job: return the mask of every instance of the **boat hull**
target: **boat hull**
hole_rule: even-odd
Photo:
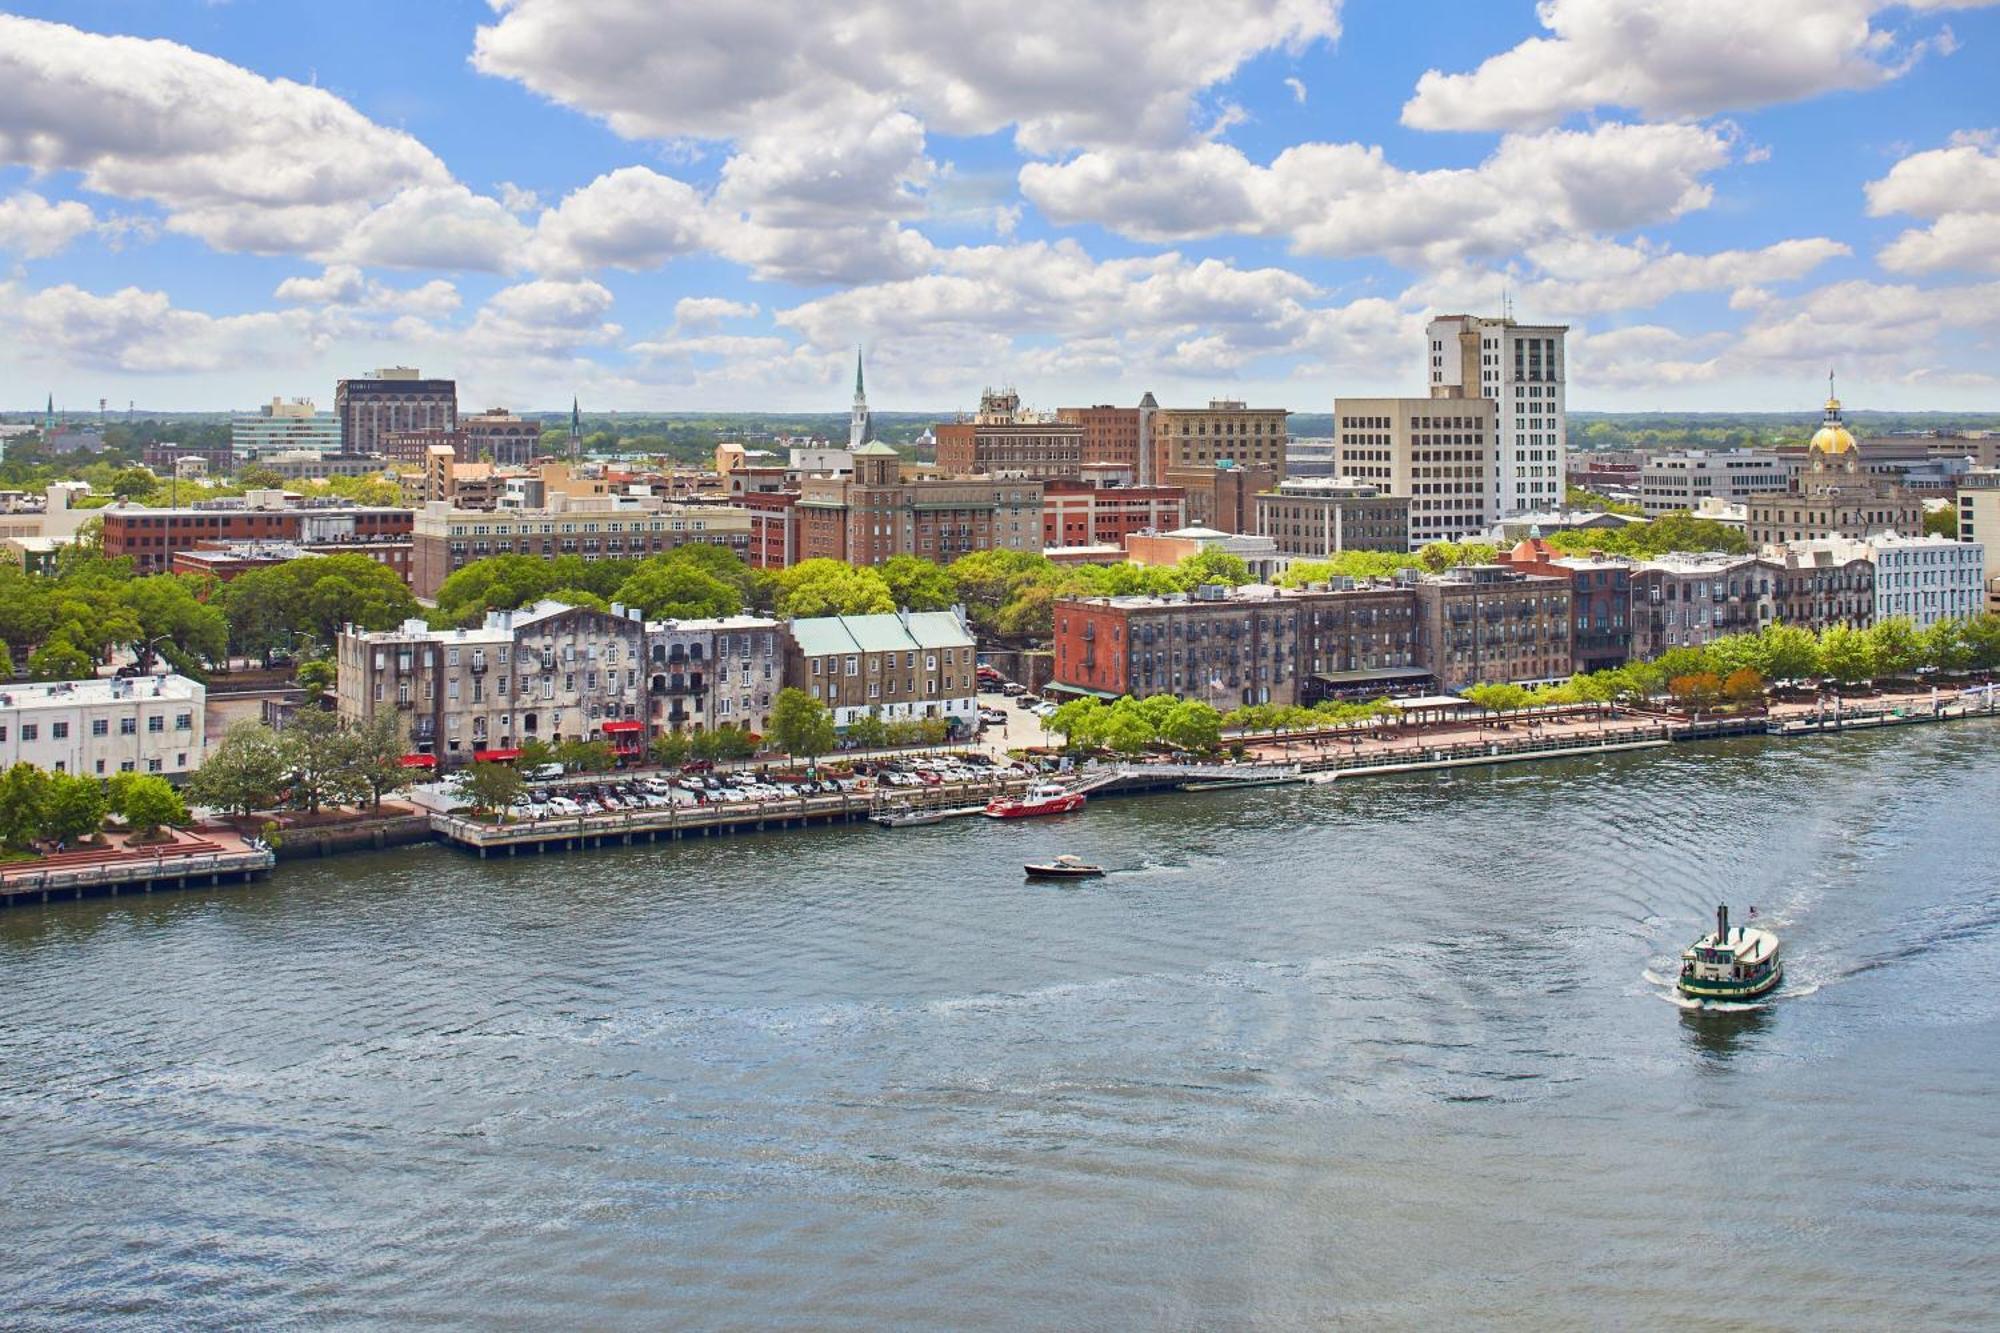
[[[1682,977],[1677,982],[1678,992],[1691,998],[1721,1000],[1745,1000],[1763,996],[1777,987],[1783,979],[1783,965],[1779,963],[1773,966],[1768,974],[1758,979],[1740,982],[1718,979],[1697,979]]]
[[[1070,879],[1102,877],[1106,873],[1102,867],[1063,867],[1031,864],[1024,867],[1026,875],[1031,878]]]
[[[983,812],[987,817],[999,819],[1023,818],[1070,813],[1083,807],[1086,798],[1081,795],[1071,795],[1059,799],[1039,802],[997,801],[987,807]]]

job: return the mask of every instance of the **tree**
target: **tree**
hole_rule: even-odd
[[[898,554],[879,567],[879,572],[887,585],[896,606],[913,611],[946,611],[957,602],[958,592],[955,581],[946,569],[930,561],[906,554]]]
[[[1159,724],[1161,738],[1183,749],[1199,753],[1214,752],[1220,745],[1220,715],[1214,707],[1201,700],[1184,700],[1173,704]]]
[[[51,773],[45,788],[41,812],[43,834],[64,843],[72,843],[97,834],[111,808],[104,784],[94,777],[79,774]]]
[[[1098,697],[1082,696],[1060,704],[1044,723],[1046,730],[1064,737],[1066,749],[1079,750],[1094,748],[1100,743],[1104,725],[1108,718],[1108,711]]]
[[[545,765],[556,762],[554,749],[546,741],[531,736],[522,740],[518,746],[519,753],[515,763],[523,772],[531,772]]]
[[[1509,682],[1479,684],[1468,687],[1461,692],[1466,700],[1484,709],[1494,712],[1510,712],[1529,706],[1533,701],[1529,691],[1523,687]]]
[[[15,668],[12,655],[4,641],[0,641],[0,682],[11,680],[15,673]]]
[[[1893,617],[1876,622],[1866,633],[1873,656],[1875,672],[1885,676],[1903,676],[1915,670],[1922,660],[1922,642],[1911,621],[1904,617]]]
[[[620,587],[613,598],[616,602],[639,609],[649,619],[688,619],[719,618],[735,615],[742,610],[741,591],[692,563],[669,554],[644,561]]]
[[[1255,582],[1247,564],[1241,557],[1216,549],[1205,549],[1180,560],[1174,569],[1177,578],[1184,590],[1191,590],[1205,584],[1220,584],[1232,587]]]
[[[256,810],[274,807],[286,782],[288,765],[277,735],[260,723],[239,722],[228,730],[221,744],[209,755],[187,784],[188,795],[199,805],[247,816]]]
[[[46,803],[51,775],[39,768],[21,761],[0,774],[0,836],[9,848],[25,851],[42,832],[44,807]]]
[[[509,763],[486,761],[474,763],[459,779],[460,788],[477,810],[499,814],[504,818],[505,812],[519,799],[525,783],[518,769]]]
[[[1958,516],[1954,508],[1946,507],[1927,511],[1924,517],[1922,530],[1925,535],[1938,535],[1953,540],[1959,540]]]
[[[846,729],[846,739],[857,747],[864,749],[880,749],[888,744],[888,726],[878,714],[871,712],[855,719]]]
[[[1722,695],[1723,681],[1711,671],[1700,671],[1670,678],[1669,693],[1674,700],[1698,713],[1713,707]]]
[[[669,730],[653,737],[648,748],[650,758],[658,765],[669,768],[677,768],[687,762],[689,755],[689,740],[685,733]],[[525,764],[525,752],[522,760]]]
[[[1962,633],[1970,660],[1969,667],[1979,670],[1992,670],[2000,667],[2000,617],[1990,613],[1981,613],[1964,622]]]
[[[1750,706],[1763,701],[1766,680],[1756,671],[1747,667],[1740,667],[1731,672],[1721,683],[1721,693],[1730,703],[1740,706]]]
[[[1874,644],[1869,633],[1844,625],[1834,625],[1826,628],[1819,637],[1819,651],[1822,670],[1841,684],[1854,684],[1871,679],[1875,673]]]
[[[568,772],[603,772],[613,768],[617,760],[616,753],[608,742],[601,740],[566,739],[555,746],[556,758]]]
[[[160,481],[148,468],[136,466],[118,470],[111,479],[109,488],[115,499],[122,501],[140,500],[151,494]]]
[[[300,708],[278,735],[281,754],[291,781],[290,804],[315,814],[326,804],[336,805],[361,794],[349,763],[348,747],[338,717],[332,713],[318,708]]]
[[[186,823],[188,817],[184,802],[169,782],[157,775],[122,772],[110,778],[107,785],[110,807],[140,839],[153,839],[164,826]]]
[[[402,730],[394,714],[383,711],[366,721],[346,728],[340,737],[341,757],[351,779],[351,790],[367,792],[372,810],[379,811],[385,794],[411,785],[415,779],[415,772],[401,763],[406,749]]]
[[[315,706],[322,697],[336,686],[338,673],[335,663],[325,658],[302,660],[295,673],[295,681],[306,694],[306,706]]]
[[[1768,641],[1767,661],[1764,669],[1768,678],[1781,680],[1817,679],[1821,673],[1819,643],[1813,632],[1801,626],[1778,624],[1765,629],[1761,636]]]
[[[772,738],[777,746],[791,756],[809,761],[833,748],[837,738],[832,712],[821,702],[795,687],[787,687],[780,690],[773,707],[771,728]]]
[[[1925,663],[1947,674],[1957,674],[1970,669],[1974,658],[1974,646],[1967,632],[1967,622],[1953,619],[1940,619],[1922,633],[1921,656]]]
[[[1156,732],[1136,708],[1128,709],[1114,704],[1105,719],[1100,734],[1100,743],[1118,754],[1132,756],[1143,753],[1157,738]],[[1128,700],[1120,700],[1121,705]]]
[[[757,744],[749,730],[725,725],[716,728],[712,733],[716,759],[727,761],[747,759],[756,754]]]
[[[319,645],[331,645],[344,624],[372,630],[389,629],[422,614],[412,594],[392,570],[363,554],[343,554],[306,557],[247,571],[221,587],[216,595],[229,621],[231,644],[238,651],[268,658],[276,651],[289,648],[296,635],[308,635]]]
[[[28,663],[29,680],[41,682],[91,679],[95,674],[95,662],[59,632],[30,656]]]
[[[780,617],[793,618],[884,613],[896,610],[894,598],[881,574],[872,569],[857,568],[842,561],[822,558],[807,560],[778,573],[776,609]]]

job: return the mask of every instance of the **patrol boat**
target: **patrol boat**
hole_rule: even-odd
[[[1780,983],[1783,973],[1779,941],[1774,933],[1757,926],[1730,926],[1728,905],[1718,905],[1715,931],[1697,940],[1683,952],[1677,988],[1683,994],[1697,999],[1742,1000],[1765,995]]]

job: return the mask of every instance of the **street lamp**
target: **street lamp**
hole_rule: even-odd
[[[150,662],[158,659],[154,651],[154,646],[164,641],[171,641],[172,634],[161,634],[148,639],[144,645],[143,656]]]

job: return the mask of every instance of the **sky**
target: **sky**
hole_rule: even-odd
[[[340,0],[0,0],[0,407],[223,409],[285,396],[331,403],[335,379],[398,364],[457,379],[466,409],[680,411],[844,411],[858,346],[877,411],[967,411],[985,385],[1013,385],[1032,406],[1231,398],[1324,413],[1339,395],[1422,394],[1427,318],[1461,311],[1569,324],[1571,409],[1814,411],[1831,368],[1852,408],[2000,410],[2000,0],[1009,0]]]

